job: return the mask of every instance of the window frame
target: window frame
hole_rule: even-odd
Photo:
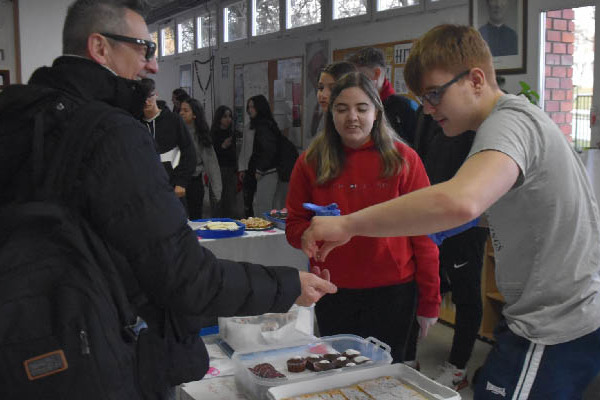
[[[186,13],[176,18],[175,25],[176,29],[175,33],[176,41],[176,55],[183,54],[192,54],[196,50],[197,34],[198,29],[197,24],[195,13]],[[181,45],[180,40],[179,27],[184,23],[189,21],[191,20],[193,28],[193,32],[192,49],[184,51],[180,51],[180,47]]]
[[[219,3],[219,7],[220,17],[218,16],[221,22],[221,26],[219,29],[221,34],[222,42],[224,47],[228,47],[235,46],[241,44],[247,44],[250,40],[251,29],[250,24],[250,17],[249,13],[251,4],[250,5],[250,0],[230,0]],[[240,3],[245,1],[247,10],[246,21],[246,37],[232,41],[226,41],[226,32],[227,24],[225,20],[226,15],[225,12],[225,8],[227,8],[233,4]]]
[[[399,16],[415,13],[421,13],[425,12],[425,2],[428,0],[420,0],[419,4],[397,8],[378,11],[377,8],[379,0],[370,0],[374,16],[374,21],[385,19],[393,18]]]
[[[250,11],[249,16],[249,39],[252,41],[267,37],[271,37],[279,36],[285,32],[285,16],[287,15],[287,11],[285,7],[285,2],[281,0],[277,0],[279,7],[279,30],[259,35],[254,35],[255,27],[255,20],[254,16],[255,14],[254,5],[257,0],[249,0]]]
[[[339,19],[334,19],[333,13],[334,11],[334,2],[337,0],[325,1],[328,3],[327,14],[325,14],[327,20],[331,27],[339,27],[362,22],[372,22],[374,15],[374,0],[367,0],[367,11],[365,14]],[[323,3],[322,8],[323,10]]]
[[[195,14],[195,28],[196,26],[195,38],[196,42],[195,49],[196,52],[204,50],[211,48],[218,49],[219,45],[222,41],[222,37],[220,34],[221,29],[221,25],[219,22],[219,7],[210,6],[201,11],[199,9]],[[210,39],[209,44],[207,47],[199,47],[200,43],[200,28],[199,19],[204,16],[209,15],[214,12],[215,18],[215,45],[210,44]]]
[[[436,10],[440,9],[460,6],[464,5],[468,5],[468,0],[442,0],[435,2],[431,0],[425,0],[425,11]]]
[[[285,6],[284,21],[285,32],[292,33],[308,31],[315,29],[321,29],[325,26],[325,22],[326,16],[325,9],[329,1],[325,0],[319,0],[321,4],[321,12],[320,21],[312,24],[295,27],[288,27],[287,24],[289,15],[289,11],[288,2],[293,0],[282,0]]]
[[[177,31],[176,27],[175,18],[172,18],[158,25],[158,34],[160,45],[159,50],[160,57],[163,58],[175,57],[178,53],[177,52]],[[164,39],[163,30],[168,27],[173,28],[173,34],[175,43],[174,50],[173,54],[164,54]]]

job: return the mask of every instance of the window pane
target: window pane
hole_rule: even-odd
[[[158,45],[158,32],[156,31],[150,33],[151,39],[154,43]]]
[[[212,12],[199,17],[198,18],[198,48],[205,48],[211,46],[216,46],[217,42],[216,13]]]
[[[193,19],[190,19],[178,24],[178,53],[181,53],[193,50],[194,48],[194,28]]]
[[[420,0],[378,0],[377,11],[381,11],[391,9],[399,8],[408,6],[417,5],[420,3]],[[435,1],[437,0],[432,0]]]
[[[174,31],[173,27],[166,27],[161,30],[161,36],[162,48],[161,55],[166,56],[173,55],[175,52],[175,44]]]
[[[321,21],[321,0],[288,0],[287,5],[288,14],[287,17],[287,29],[320,23]]]
[[[256,36],[279,31],[280,27],[279,20],[279,0],[253,0],[253,36]]]
[[[367,10],[368,0],[334,0],[333,5],[333,19],[341,19],[366,14]]]
[[[224,38],[225,42],[228,42],[246,38],[247,36],[247,12],[246,1],[241,1],[230,5],[224,9]]]

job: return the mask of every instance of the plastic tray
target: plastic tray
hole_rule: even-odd
[[[286,228],[286,220],[273,217],[267,212],[263,213],[264,218],[271,222],[273,222],[278,229],[285,230]]]
[[[235,381],[239,390],[250,398],[257,400],[266,398],[268,389],[273,387],[291,383],[303,382],[306,388],[306,381],[312,380],[318,377],[331,377],[344,374],[350,371],[358,371],[382,365],[391,364],[392,359],[388,345],[372,337],[366,339],[353,335],[333,335],[319,338],[308,344],[275,348],[256,352],[242,353],[234,353],[232,359],[235,363]],[[295,356],[306,356],[312,354],[321,354],[329,352],[335,352],[342,353],[350,348],[356,350],[374,362],[366,364],[320,372],[305,371],[300,373],[291,373],[287,371],[287,360]],[[253,374],[249,369],[256,365],[265,362],[271,363],[279,372],[285,374],[286,378],[262,378]]]
[[[427,399],[436,400],[460,400],[461,396],[455,391],[428,378],[419,372],[403,364],[394,364],[358,370],[355,370],[333,376],[323,377],[318,377],[310,381],[310,386],[306,382],[286,384],[276,387],[269,388],[267,393],[268,399],[275,400],[280,400],[290,397],[319,392],[351,385],[367,380],[387,376],[391,376],[403,382],[415,390]]]
[[[193,220],[189,222],[190,227],[195,231],[198,236],[204,239],[209,239],[228,238],[242,236],[245,231],[245,225],[240,222],[233,219],[227,218],[212,218],[208,219],[201,219]],[[207,222],[233,222],[237,224],[239,228],[235,231],[223,230],[202,230],[198,228]]]

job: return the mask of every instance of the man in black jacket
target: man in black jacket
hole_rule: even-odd
[[[159,109],[157,102],[157,94],[154,79],[144,78],[141,83],[143,90],[149,94],[144,105],[142,122],[147,126],[149,133],[156,142],[156,149],[160,156],[161,161],[168,174],[176,196],[185,204],[186,187],[196,168],[196,152],[189,133],[180,116],[166,109]]]
[[[94,230],[127,261],[129,267],[120,272],[129,296],[147,322],[156,339],[152,349],[158,353],[144,358],[140,355],[138,367],[146,368],[145,374],[139,376],[141,388],[169,393],[168,387],[189,380],[201,378],[208,367],[208,357],[203,344],[198,339],[198,319],[207,316],[247,315],[287,311],[292,304],[309,305],[325,294],[336,292],[335,286],[318,276],[287,267],[268,267],[219,260],[210,252],[199,245],[195,233],[188,227],[185,210],[175,195],[155,149],[154,141],[139,120],[146,95],[135,80],[157,72],[158,68],[154,53],[156,45],[151,43],[140,0],[78,0],[69,7],[63,33],[63,56],[56,59],[51,67],[42,67],[34,72],[28,84],[57,89],[67,96],[85,102],[99,100],[115,108],[92,131],[81,133],[89,136],[88,149],[78,175],[76,197],[65,199],[88,220]],[[24,165],[21,171],[2,182],[4,204],[17,201],[17,187],[30,182],[28,165]],[[17,96],[6,99],[3,92],[0,96],[0,105],[16,107]],[[45,152],[50,155],[60,139],[45,140]],[[28,149],[14,149],[23,152]]]
[[[360,71],[366,75],[374,82],[384,106],[385,116],[397,134],[411,146],[413,146],[416,126],[416,113],[417,103],[401,95],[396,94],[391,84],[385,75],[386,62],[383,52],[379,49],[371,47],[367,47],[360,50],[351,57],[349,61],[355,64]]]

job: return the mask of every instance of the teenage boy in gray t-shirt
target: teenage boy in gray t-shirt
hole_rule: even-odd
[[[432,29],[414,44],[405,68],[405,80],[413,92],[419,95],[426,113],[431,115],[450,137],[475,129],[476,134],[469,157],[451,180],[342,217],[315,217],[303,237],[303,248],[308,255],[323,262],[330,250],[356,236],[384,237],[428,234],[461,225],[484,213],[488,217],[496,258],[496,278],[498,287],[507,302],[503,312],[507,321],[496,329],[496,345],[488,356],[475,390],[475,399],[563,399],[580,398],[587,385],[600,371],[600,243],[598,206],[582,164],[562,133],[544,112],[524,99],[503,93],[497,86],[489,48],[476,29],[466,26],[442,25]]]

